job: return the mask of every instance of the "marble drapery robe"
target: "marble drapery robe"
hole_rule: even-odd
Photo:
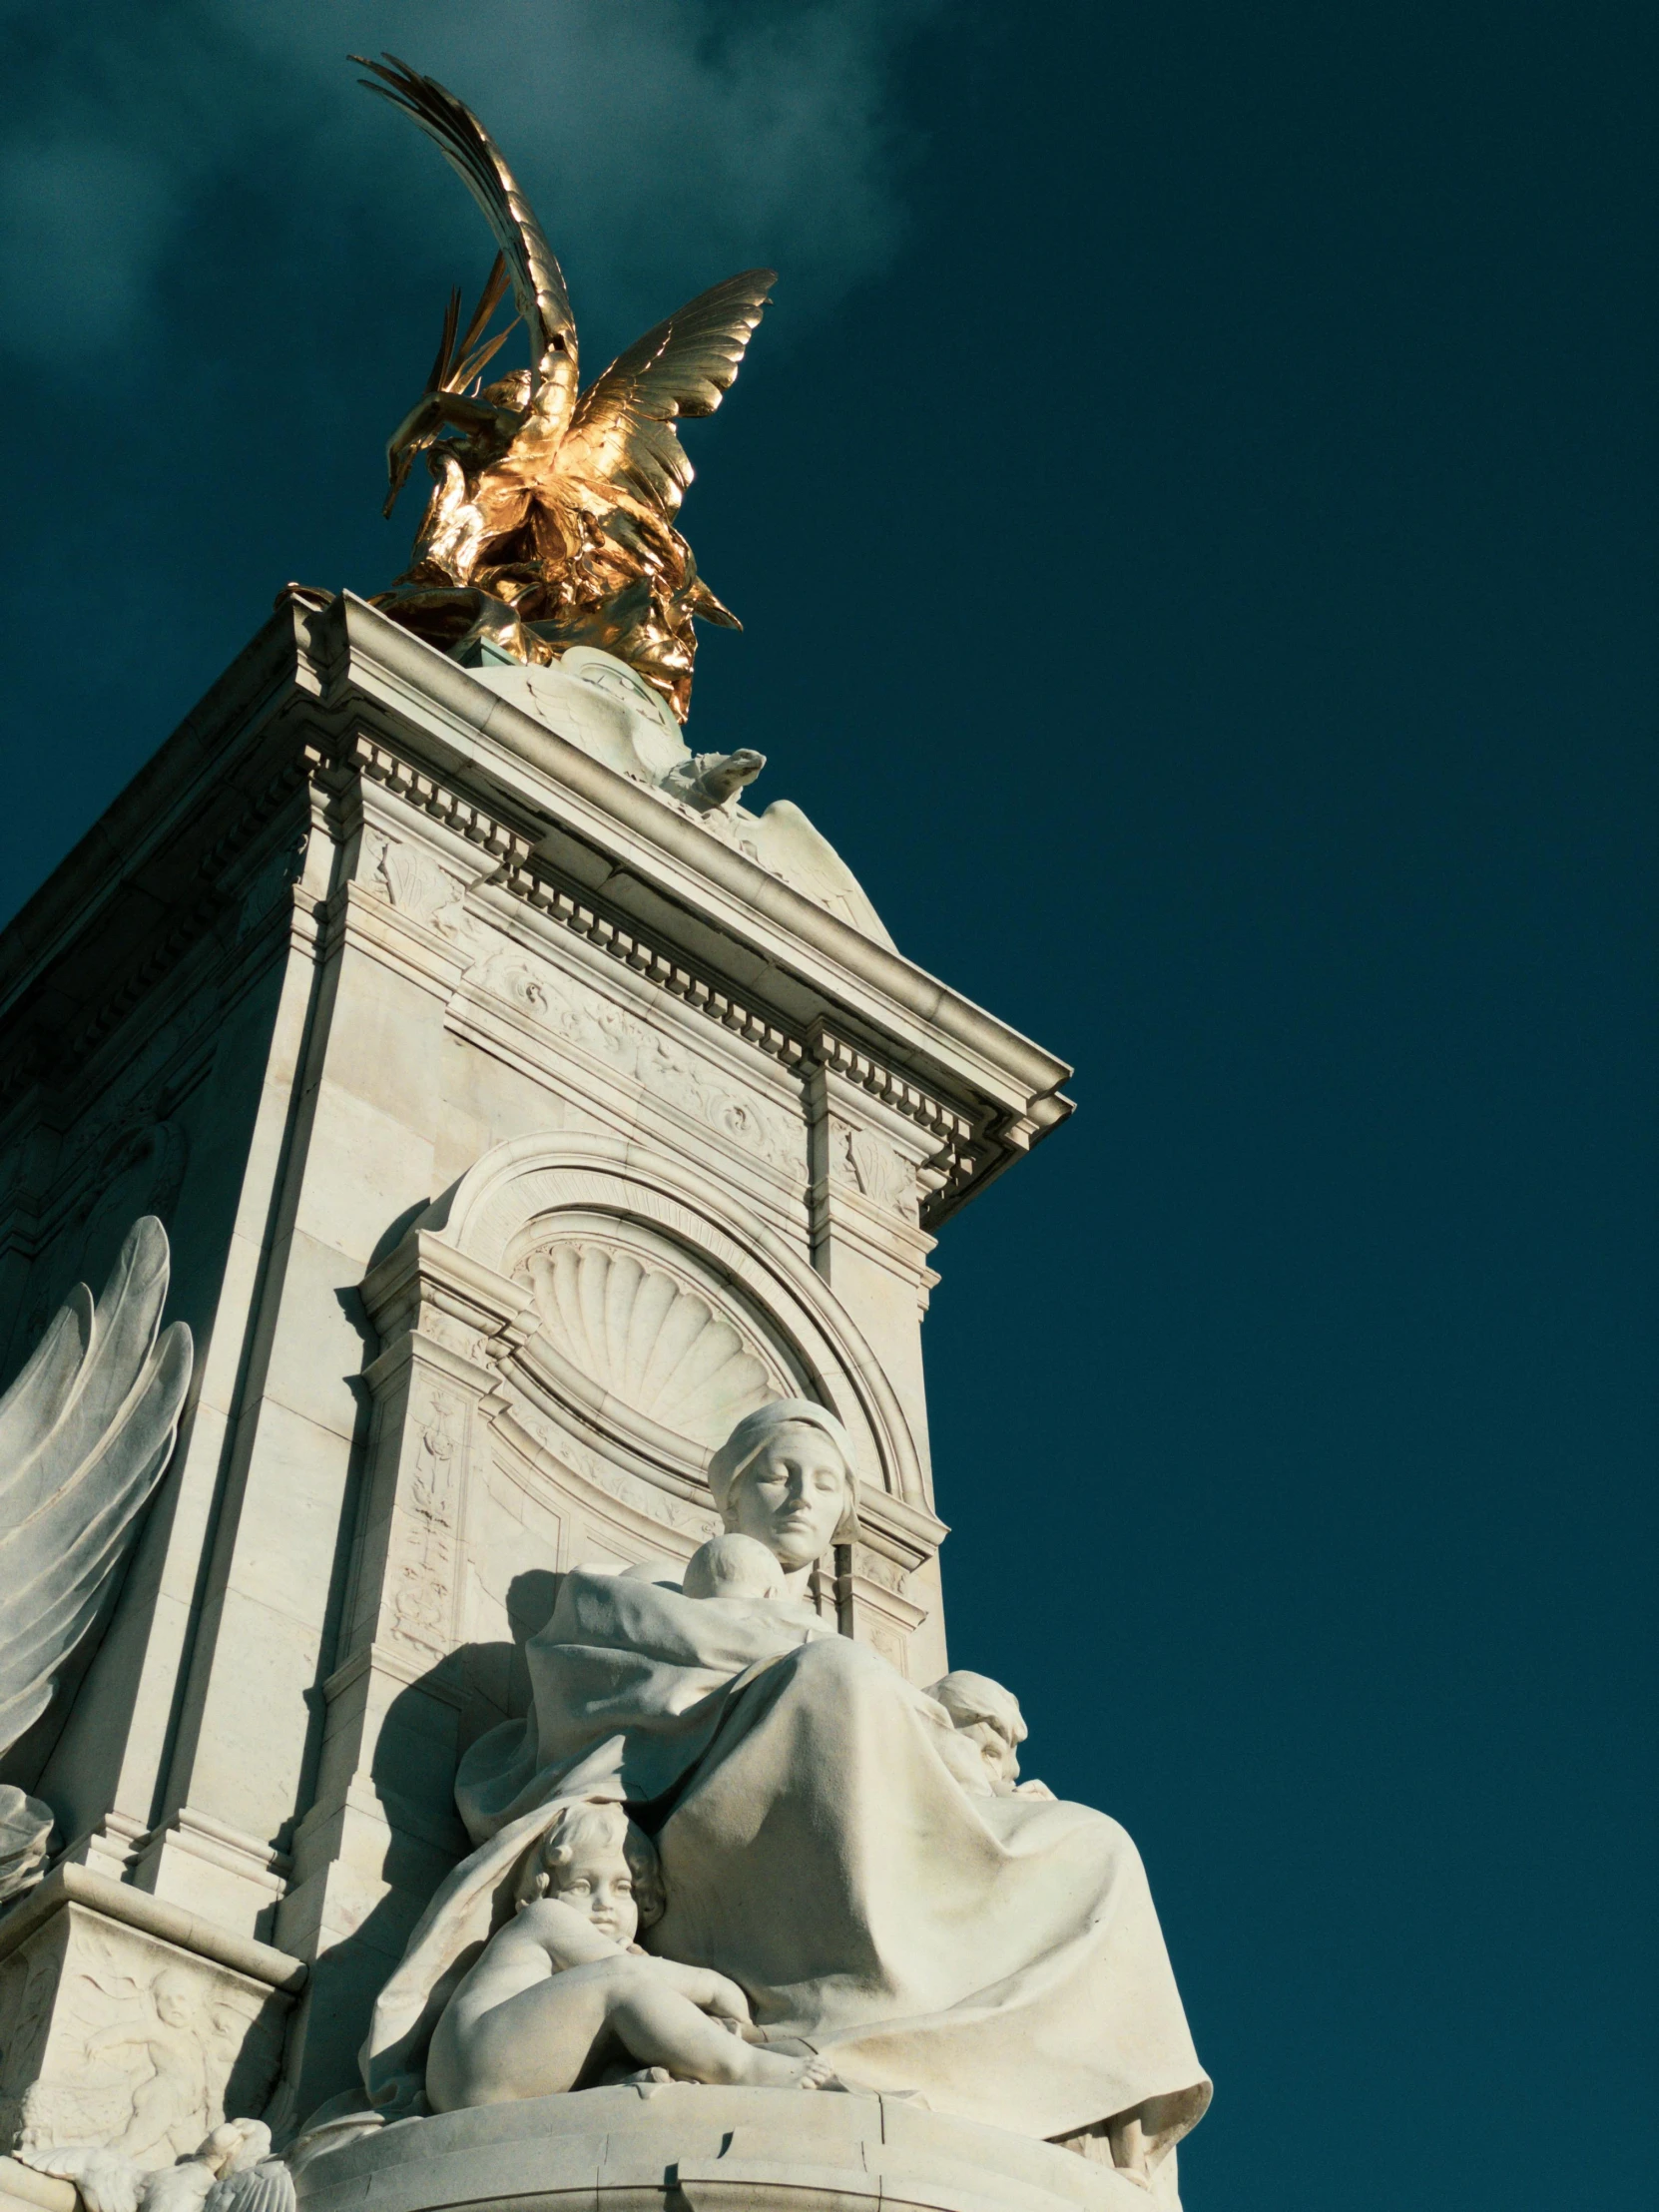
[[[1049,2139],[1137,2109],[1159,2143],[1173,2142],[1202,2114],[1210,2088],[1193,2048],[1139,1856],[1118,1824],[1085,1807],[1040,1798],[968,1796],[940,1754],[949,1716],[869,1648],[828,1632],[806,1608],[685,1597],[673,1587],[580,1569],[567,1576],[549,1624],[527,1647],[534,1699],[528,1719],[490,1732],[463,1760],[456,1799],[479,1848],[438,1891],[377,2005],[363,2059],[370,2093],[382,2098],[412,2078],[444,1997],[510,1905],[513,1874],[563,1798],[621,1800],[657,1838],[669,1904],[647,1944],[665,1956],[717,1968],[745,1987],[760,2026],[824,2050],[849,2087],[921,2092],[934,2110]]]

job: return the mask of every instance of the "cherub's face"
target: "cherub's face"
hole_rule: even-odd
[[[633,1877],[620,1846],[608,1847],[595,1838],[573,1842],[573,1857],[565,1864],[548,1868],[548,1895],[589,1920],[596,1928],[624,1945],[634,1940],[639,1920]]]
[[[847,1504],[847,1477],[835,1444],[813,1424],[790,1422],[781,1427],[738,1480],[732,1502],[734,1530],[765,1543],[787,1572],[804,1568],[822,1556],[831,1544]]]
[[[188,1988],[164,1977],[155,1985],[153,1994],[156,2012],[165,2024],[181,2028],[190,2024],[194,2011],[191,1992]]]
[[[1019,1772],[1016,1748],[990,1721],[980,1721],[958,1731],[979,1748],[981,1758],[993,1783],[1013,1784]]]

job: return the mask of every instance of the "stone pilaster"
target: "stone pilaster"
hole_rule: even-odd
[[[336,2048],[341,2020],[347,2041],[359,2030],[364,2007],[394,1965],[421,1906],[467,1844],[451,1802],[468,1690],[455,1656],[465,1637],[462,1590],[473,1491],[489,1447],[480,1412],[498,1381],[488,1352],[523,1340],[529,1293],[418,1232],[371,1271],[362,1288],[367,1311],[383,1349],[363,1370],[373,1408],[337,1665],[323,1685],[326,1714],[315,1801],[296,1835],[293,1878],[276,1927],[283,1945],[319,1961],[305,2011],[304,2076],[330,2079],[348,2053]]]

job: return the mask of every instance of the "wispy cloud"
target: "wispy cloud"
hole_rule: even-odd
[[[15,65],[0,104],[7,150],[0,167],[0,345],[70,371],[89,356],[168,346],[170,314],[191,296],[192,256],[234,215],[244,256],[388,266],[397,287],[414,274],[447,281],[488,258],[472,205],[418,134],[356,89],[345,52],[391,49],[447,82],[481,112],[504,146],[565,261],[579,307],[624,330],[735,268],[769,260],[784,270],[796,308],[828,310],[850,283],[883,266],[901,234],[904,151],[894,124],[893,86],[907,44],[942,0],[495,0],[485,9],[446,0],[340,0],[289,8],[259,0],[156,0],[139,10],[112,0],[58,12],[8,0],[0,24]]]

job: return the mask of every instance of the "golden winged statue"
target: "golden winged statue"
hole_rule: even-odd
[[[351,57],[373,74],[361,83],[408,114],[434,142],[478,203],[500,251],[467,328],[460,330],[460,293],[452,293],[427,388],[388,441],[388,516],[418,453],[435,479],[408,570],[373,603],[414,633],[452,654],[493,651],[515,661],[546,664],[574,645],[600,647],[627,662],[686,719],[696,647],[693,618],[741,627],[699,575],[691,547],[674,523],[694,472],[673,427],[678,418],[710,415],[730,388],[777,276],[771,270],[744,272],[702,293],[628,347],[597,379],[579,391],[577,333],[561,269],[494,141],[467,108],[441,85],[388,55],[380,62]],[[520,321],[529,335],[531,366],[483,386],[481,372]],[[518,314],[494,336],[485,333],[509,284]]]

